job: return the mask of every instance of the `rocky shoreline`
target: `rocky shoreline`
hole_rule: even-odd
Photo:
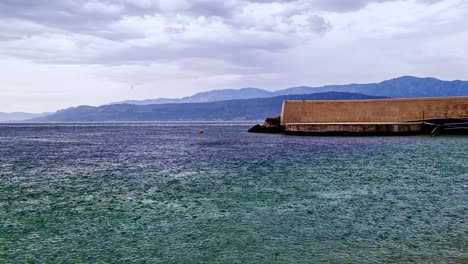
[[[285,127],[281,125],[281,117],[280,116],[276,117],[267,118],[265,121],[263,125],[258,124],[247,131],[250,133],[284,133],[285,131]]]

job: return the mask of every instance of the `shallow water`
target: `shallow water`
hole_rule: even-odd
[[[0,125],[0,262],[11,263],[38,262],[59,263],[82,262],[215,263],[386,263],[390,262],[445,263],[468,263],[468,194],[468,137],[461,136],[445,137],[297,137],[278,135],[247,134],[248,125],[194,124],[166,124],[23,125],[17,124]],[[197,134],[202,126],[206,134]]]

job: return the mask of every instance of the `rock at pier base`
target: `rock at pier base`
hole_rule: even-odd
[[[275,117],[271,118],[266,119],[264,124],[262,125],[258,124],[248,130],[248,132],[253,133],[284,133],[285,129],[284,126],[281,126],[281,117]]]

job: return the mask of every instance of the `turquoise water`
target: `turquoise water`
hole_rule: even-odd
[[[444,137],[300,137],[245,133],[249,125],[193,124],[59,125],[0,125],[0,263],[129,263],[345,263],[468,263],[468,194],[468,137],[460,136]],[[206,134],[198,135],[199,128],[204,128]]]

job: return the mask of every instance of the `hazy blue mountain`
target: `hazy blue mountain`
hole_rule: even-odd
[[[370,95],[398,98],[433,97],[460,96],[468,96],[468,81],[444,81],[434,78],[421,78],[409,76],[402,77],[389,80],[378,83],[364,84],[331,85],[320,87],[310,87],[306,86],[289,88],[272,92],[256,88],[250,88],[221,90],[217,90],[195,94],[195,95],[178,99],[171,99],[163,98],[151,100],[135,100],[120,102],[124,103],[140,105],[173,103],[190,103],[209,102],[238,99],[264,98],[284,95],[301,94],[308,94],[332,91],[359,93]]]
[[[361,93],[369,95],[384,96],[396,98],[436,97],[459,96],[468,96],[468,81],[444,81],[434,78],[420,78],[409,76],[405,76],[398,78],[389,80],[378,83],[364,84],[332,85],[317,88],[309,87],[300,87],[290,88],[274,92],[275,95],[298,94],[306,94],[311,93],[331,91],[346,92]]]
[[[23,121],[35,118],[37,118],[45,116],[50,114],[52,113],[43,113],[37,114],[33,113],[15,112],[13,113],[0,113],[0,122],[6,122]]]
[[[156,104],[179,103],[198,103],[220,101],[239,99],[243,99],[260,98],[270,97],[274,96],[271,92],[264,90],[256,88],[242,88],[240,89],[232,89],[216,90],[205,92],[198,93],[194,95],[178,99],[161,98],[157,99],[139,100],[130,100],[114,103],[111,104],[121,104],[123,103],[128,104],[143,105]]]
[[[113,104],[126,104],[141,105],[158,104],[177,103],[182,99],[159,98],[158,99],[154,99],[138,100],[125,100],[125,101],[110,103]]]
[[[268,97],[272,97],[271,92],[264,90],[256,88],[243,88],[241,89],[233,89],[217,90],[206,92],[198,93],[192,96],[183,98],[182,99],[181,103],[190,103],[209,102],[229,100],[240,99],[263,98]]]
[[[210,121],[223,120],[227,121],[232,120],[262,120],[267,117],[280,115],[283,100],[326,100],[365,99],[378,99],[385,98],[353,93],[327,92],[325,93],[303,95],[290,95],[267,98],[243,99],[220,101],[205,103],[154,104],[152,105],[141,105],[119,104],[107,105],[98,107],[86,106],[82,106],[59,111],[51,115],[33,120],[37,122],[100,122],[123,121]]]

